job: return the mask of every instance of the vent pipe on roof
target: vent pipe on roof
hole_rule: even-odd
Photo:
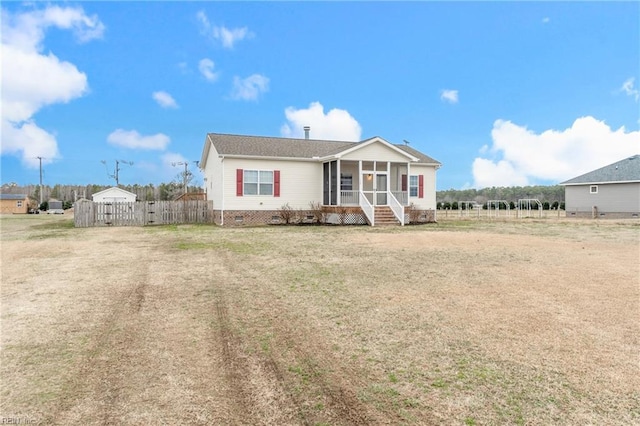
[[[310,126],[304,126],[305,139],[309,139]]]

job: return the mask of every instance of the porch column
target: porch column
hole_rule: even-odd
[[[359,201],[360,193],[363,189],[362,186],[363,186],[362,167],[362,160],[359,160],[358,163],[358,199]]]
[[[339,157],[337,160],[337,172],[336,170],[337,176],[337,197],[336,199],[337,203],[337,207],[341,205],[341,160]]]

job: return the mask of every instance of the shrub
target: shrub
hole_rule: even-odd
[[[310,202],[310,209],[315,219],[318,223],[322,224],[326,223],[327,212],[320,202]]]
[[[294,216],[294,211],[288,203],[287,203],[282,206],[281,207],[278,211],[280,217],[285,224],[289,224],[291,223]]]
[[[420,218],[421,212],[416,206],[413,202],[408,207],[407,205],[406,211],[409,217],[409,223],[418,223]]]

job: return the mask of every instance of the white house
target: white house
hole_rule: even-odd
[[[137,195],[133,193],[129,192],[118,187],[112,187],[96,193],[92,195],[93,202],[105,203],[108,202],[136,202]]]
[[[382,224],[389,215],[395,223],[405,224],[410,216],[423,221],[435,221],[436,195],[436,171],[441,165],[438,161],[406,145],[390,143],[382,138],[375,137],[358,142],[332,141],[235,135],[210,133],[206,137],[199,167],[203,170],[207,200],[213,201],[214,221],[222,225],[271,223],[278,220],[281,209],[285,205],[296,211],[311,213],[311,205],[321,205],[328,212],[347,211],[372,225]]]

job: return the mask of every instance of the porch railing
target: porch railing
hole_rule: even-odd
[[[408,205],[408,195],[407,191],[391,191],[395,198],[399,201],[401,205],[406,206]]]
[[[372,204],[368,200],[365,196],[361,189],[359,192],[359,205],[362,210],[369,221],[371,226],[374,226],[374,208]]]
[[[359,205],[359,191],[347,190],[341,190],[340,199],[340,204],[343,205]]]
[[[405,220],[404,210],[404,206],[399,202],[391,191],[387,191],[388,195],[388,202],[389,206],[398,220],[403,227]]]

